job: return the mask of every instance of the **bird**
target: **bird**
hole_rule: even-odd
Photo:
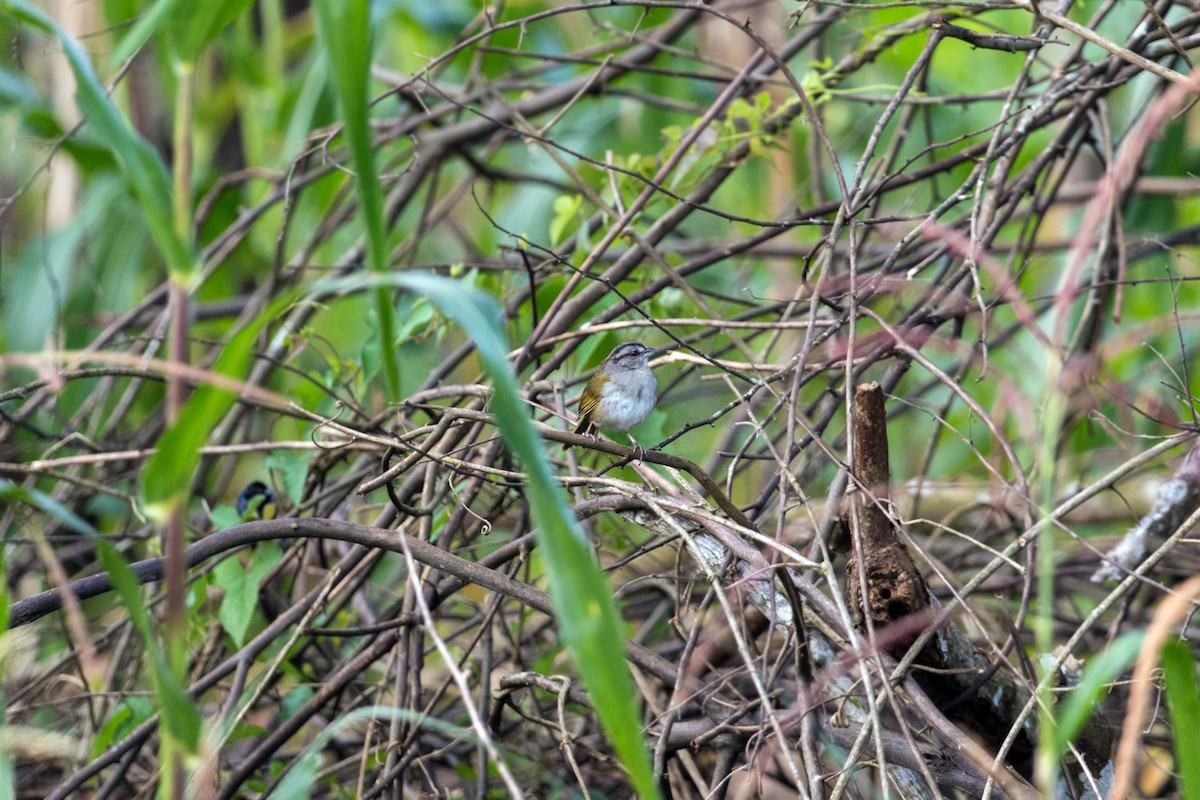
[[[277,512],[277,501],[274,491],[261,481],[255,480],[248,484],[239,495],[236,502],[236,509],[241,520],[274,519]]]
[[[578,422],[573,432],[592,436],[597,428],[625,432],[644,421],[654,409],[657,401],[657,381],[647,361],[660,352],[639,342],[626,342],[615,346],[585,386],[578,405]],[[637,450],[644,453],[633,437],[629,436]]]

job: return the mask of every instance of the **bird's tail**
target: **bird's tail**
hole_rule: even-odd
[[[591,432],[593,427],[590,420],[587,416],[583,416],[579,420],[573,430],[574,433],[579,434],[586,434]],[[571,446],[569,443],[564,443],[563,448],[565,451]]]

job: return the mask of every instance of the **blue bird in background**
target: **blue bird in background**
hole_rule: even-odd
[[[256,480],[248,484],[239,495],[236,502],[236,509],[242,521],[255,520],[264,520],[275,519],[277,512],[277,501],[274,491],[264,483]]]

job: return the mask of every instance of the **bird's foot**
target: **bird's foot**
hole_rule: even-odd
[[[629,438],[633,448],[633,453],[629,458],[630,463],[644,463],[644,461],[647,451],[644,447],[631,436]]]

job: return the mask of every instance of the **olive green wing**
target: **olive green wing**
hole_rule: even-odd
[[[578,410],[579,418],[576,426],[573,431],[576,433],[589,433],[592,427],[591,416],[598,404],[598,397],[586,395],[581,398]]]
[[[597,373],[587,384],[580,398],[578,408],[578,422],[574,430],[575,433],[590,433],[593,426],[591,418],[601,399],[601,389],[607,377]]]

